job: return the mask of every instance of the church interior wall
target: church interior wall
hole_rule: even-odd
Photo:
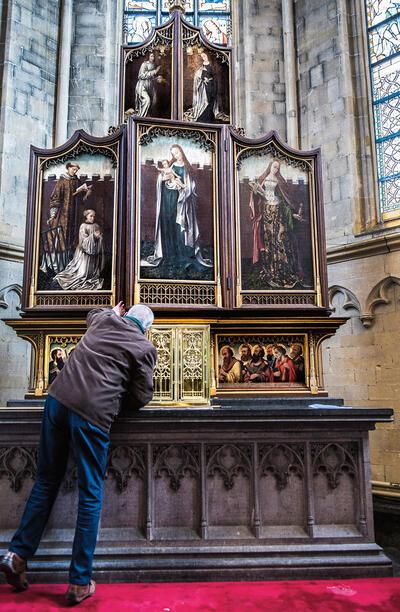
[[[0,319],[9,318],[18,314],[16,310],[18,294],[9,287],[22,286],[23,251],[30,147],[31,143],[39,147],[51,147],[53,143],[54,112],[55,108],[59,10],[60,0],[51,0],[47,3],[18,0],[2,3],[1,54],[2,59],[0,141]],[[27,388],[30,369],[30,348],[26,341],[18,339],[11,329],[1,322],[0,327],[0,361],[2,365],[0,371],[1,405],[11,398],[22,397]]]
[[[44,3],[27,0],[13,0],[2,4],[2,12],[6,17],[6,27],[2,28],[2,54],[4,58],[1,101],[3,110],[0,127],[2,150],[0,166],[1,192],[0,196],[1,264],[0,290],[22,282],[22,258],[30,142],[41,148],[55,145],[53,138],[55,121],[64,122],[68,138],[78,127],[100,137],[117,122],[119,49],[122,39],[121,26],[122,2],[75,0],[72,13],[60,14],[61,1],[54,0]],[[365,61],[357,11],[362,1],[328,0],[298,0],[294,4],[298,80],[299,142],[302,149],[321,147],[323,163],[323,183],[328,255],[336,249],[398,231],[370,224],[372,210],[376,211],[376,196],[373,185],[374,169],[367,94],[360,84],[365,76]],[[335,296],[335,312],[351,317],[336,336],[325,343],[324,366],[326,387],[331,395],[344,397],[346,404],[393,407],[399,415],[399,386],[396,368],[396,349],[400,341],[398,287],[392,286],[388,303],[376,307],[372,326],[366,328],[357,309],[343,311],[342,295]],[[237,124],[245,128],[247,137],[256,137],[274,128],[286,140],[286,112],[281,0],[245,0],[234,4],[234,34],[238,41],[236,53],[237,99]],[[399,251],[368,257],[346,258],[346,254],[329,264],[329,284],[345,287],[354,294],[363,308],[372,289],[388,276],[399,277]],[[13,331],[1,324],[1,360],[8,365],[1,373],[1,401],[22,396],[26,390],[29,367],[28,344],[17,339]],[[394,482],[400,469],[400,430],[396,423],[380,428],[371,437],[374,479]],[[58,59],[59,38],[71,28],[70,71]],[[68,72],[68,101],[66,114],[61,99],[56,105],[56,83],[62,76]],[[0,310],[1,318],[14,316],[16,293],[9,291]]]

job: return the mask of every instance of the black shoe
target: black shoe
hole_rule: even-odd
[[[0,569],[5,575],[6,582],[10,585],[14,587],[16,591],[25,591],[29,586],[26,575],[27,565],[26,561],[14,552],[8,551],[2,558],[0,562]]]

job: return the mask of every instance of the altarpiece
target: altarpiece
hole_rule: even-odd
[[[233,64],[231,48],[210,43],[200,30],[186,21],[180,10],[174,10],[169,21],[154,30],[143,44],[121,48],[120,126],[101,139],[78,130],[65,145],[52,150],[31,149],[31,158],[22,318],[13,324],[18,333],[30,341],[36,354],[29,396],[43,395],[83,333],[85,312],[96,306],[110,306],[117,301],[148,304],[156,312],[156,322],[150,336],[160,354],[154,378],[156,405],[208,405],[211,397],[227,396],[324,394],[320,358],[320,345],[343,321],[330,317],[328,308],[320,151],[293,151],[274,131],[256,140],[247,139],[234,125]]]

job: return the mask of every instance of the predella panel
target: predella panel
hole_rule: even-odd
[[[248,391],[255,391],[304,388],[306,383],[306,368],[307,344],[305,335],[272,334],[266,335],[233,334],[229,336],[217,335],[216,348],[216,356],[217,388],[229,390]]]

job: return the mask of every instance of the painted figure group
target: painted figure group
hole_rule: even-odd
[[[259,343],[252,345],[244,343],[239,346],[240,359],[235,358],[233,348],[228,345],[223,346],[220,351],[222,361],[219,368],[218,379],[220,383],[305,383],[305,364],[303,354],[303,346],[299,343],[290,344],[289,353],[283,344],[270,344],[265,347]]]
[[[218,85],[215,72],[205,51],[201,48],[198,53],[198,66],[193,75],[192,105],[185,113],[186,119],[195,122],[202,122],[211,123],[219,119],[225,120],[218,107]],[[160,74],[161,64],[157,63],[157,58],[155,52],[151,51],[147,59],[142,62],[139,70],[135,87],[135,114],[141,117],[151,116],[155,111],[159,96],[159,86],[167,83],[166,78]]]
[[[157,267],[163,262],[186,269],[190,266],[196,264],[201,267],[209,268],[213,267],[213,261],[203,257],[200,246],[200,234],[197,217],[197,199],[196,182],[194,178],[193,169],[181,146],[177,144],[173,144],[170,149],[170,159],[161,160],[156,188],[156,221],[153,254],[141,260],[141,267]]]
[[[43,253],[41,269],[44,273],[51,276],[52,289],[93,291],[101,289],[104,281],[102,275],[105,265],[105,257],[103,235],[101,228],[96,222],[96,211],[91,208],[84,209],[82,215],[84,219],[78,219],[78,209],[90,196],[92,192],[92,187],[79,179],[77,173],[81,167],[74,162],[67,162],[66,171],[57,181],[50,197],[47,227],[42,233],[42,243]],[[80,221],[79,230],[75,233]]]

